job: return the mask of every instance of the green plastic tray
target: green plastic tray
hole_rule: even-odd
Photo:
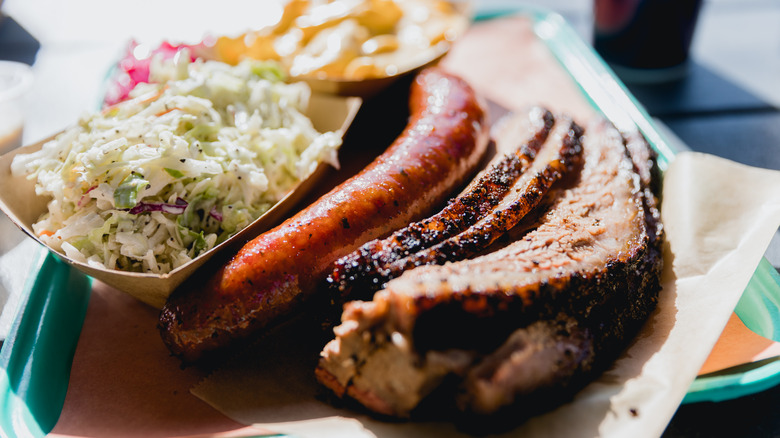
[[[72,360],[79,337],[91,292],[92,280],[64,263],[42,248],[35,268],[38,274],[29,280],[13,327],[0,352],[0,436],[21,436],[40,437],[52,430],[61,412],[67,389]],[[636,125],[659,154],[661,167],[665,167],[674,154],[667,141],[655,127],[650,117],[590,46],[584,43],[560,15],[545,10],[522,7],[477,11],[476,20],[484,20],[510,13],[523,13],[533,20],[536,33],[577,83],[593,106],[613,121],[620,128]],[[780,341],[780,276],[766,260],[762,260],[736,309],[737,314],[749,328],[768,338]],[[756,366],[698,378],[693,382],[684,402],[719,401],[734,398],[766,389],[780,383],[780,360],[770,360]]]

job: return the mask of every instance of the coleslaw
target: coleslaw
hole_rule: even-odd
[[[296,184],[312,174],[321,161],[338,167],[337,154],[342,138],[335,132],[318,133],[304,113],[311,93],[306,83],[285,83],[277,64],[247,60],[235,66],[191,58],[185,49],[172,59],[155,58],[151,61],[149,83],[139,83],[125,100],[94,114],[82,116],[77,124],[43,145],[39,151],[14,157],[11,172],[36,180],[36,194],[51,197],[46,213],[32,227],[43,242],[74,260],[98,267],[161,274],[176,269],[244,228],[284,197]]]

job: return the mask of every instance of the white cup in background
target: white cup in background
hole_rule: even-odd
[[[21,146],[24,123],[24,115],[22,105],[25,94],[30,90],[33,80],[32,69],[26,64],[10,61],[0,61],[0,154],[4,154],[16,148]]]

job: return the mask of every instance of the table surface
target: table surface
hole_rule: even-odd
[[[678,82],[654,85],[627,85],[634,95],[683,148],[710,153],[754,166],[780,170],[780,19],[780,2],[773,0],[704,0],[692,47],[692,61],[689,74]],[[28,116],[24,134],[25,144],[47,137],[70,123],[84,111],[96,106],[103,91],[99,87],[112,63],[116,60],[130,35],[144,41],[175,35],[184,41],[198,41],[203,35],[197,29],[209,28],[214,31],[256,27],[262,14],[246,13],[239,16],[214,13],[214,3],[203,0],[189,1],[181,12],[188,20],[170,20],[160,14],[125,17],[115,3],[90,0],[5,0],[0,19],[0,59],[14,59],[34,65],[36,85],[25,101],[25,112]],[[780,436],[780,386],[761,393],[725,402],[682,405],[665,431],[664,437]],[[587,42],[591,40],[592,0],[539,0],[533,3],[560,12]],[[25,238],[2,216],[0,220],[0,257],[11,253]],[[766,257],[776,268],[780,268],[780,236],[778,232],[767,250]],[[480,7],[501,8],[518,4],[512,0],[479,0]],[[0,304],[10,291],[18,290],[22,284],[0,283]],[[151,0],[133,2],[134,8],[152,11],[159,10]],[[0,271],[10,268],[7,256]],[[230,0],[219,4],[224,7],[240,0]],[[144,23],[137,26],[134,17]]]

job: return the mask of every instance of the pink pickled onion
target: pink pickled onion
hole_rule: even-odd
[[[193,45],[182,44],[174,45],[164,41],[160,46],[152,50],[150,55],[139,59],[134,53],[139,44],[134,41],[130,41],[125,56],[119,62],[117,66],[117,72],[109,81],[103,104],[109,106],[127,99],[130,92],[137,84],[149,82],[149,72],[151,61],[154,56],[161,56],[165,59],[172,59],[180,50],[189,49],[191,61],[199,58],[206,53],[207,47],[204,43]]]
[[[218,211],[217,212],[216,206],[212,206],[211,210],[209,211],[209,215],[217,221],[222,223],[223,218],[222,214]]]

